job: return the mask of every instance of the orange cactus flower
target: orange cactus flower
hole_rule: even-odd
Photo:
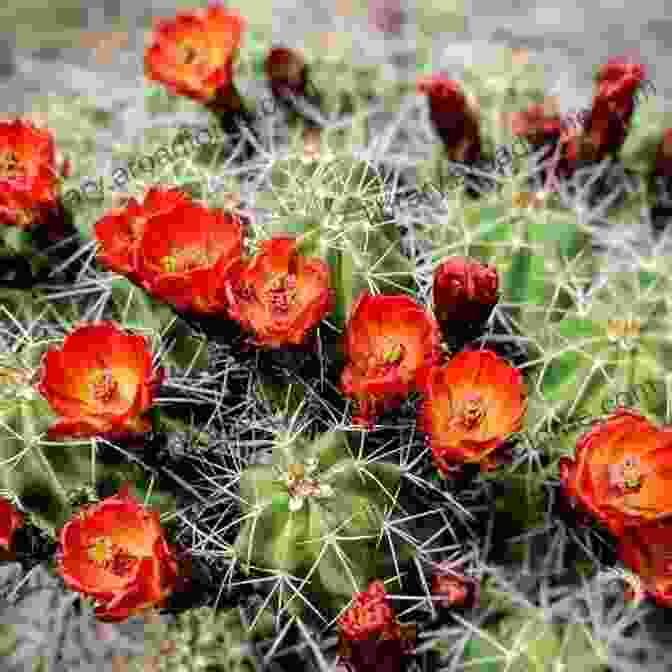
[[[390,605],[383,581],[377,580],[370,583],[368,590],[357,594],[353,604],[339,620],[339,654],[348,661],[357,672],[374,672],[381,669],[397,672],[402,669],[402,657],[413,649],[416,635],[415,626],[401,625],[397,620],[394,610]]]
[[[307,258],[298,253],[296,239],[290,236],[278,236],[270,240],[261,241],[259,252],[249,261],[239,264],[230,275],[225,284],[229,315],[246,329],[254,333],[254,342],[257,346],[273,348],[304,343],[307,335],[333,308],[335,297],[330,285],[330,267],[319,258]]]
[[[627,528],[619,539],[618,555],[625,566],[637,574],[641,583],[639,587],[641,592],[646,596],[652,597],[660,606],[667,607],[672,606],[672,525],[668,522],[657,523],[635,526]],[[631,591],[627,597],[636,597]]]
[[[620,408],[605,421],[597,424],[578,440],[575,459],[565,457],[560,460],[560,476],[563,489],[570,502],[575,502],[618,536],[627,527],[650,523],[672,515],[672,428],[661,429],[637,412]]]
[[[145,53],[145,73],[149,79],[163,83],[177,95],[184,95],[205,103],[210,102],[218,96],[225,94],[232,85],[234,60],[237,56],[246,22],[238,13],[213,3],[206,9],[199,9],[189,12],[180,12],[171,20],[160,19],[155,24],[152,44]]]
[[[57,211],[59,192],[59,176],[56,165],[54,139],[48,130],[38,128],[29,121],[16,119],[12,121],[0,121],[0,223],[28,229],[45,222],[49,215]]]
[[[66,523],[60,532],[60,546],[57,556],[60,574],[70,588],[96,600],[96,617],[103,621],[119,622],[157,606],[162,606],[174,590],[178,577],[178,563],[175,557],[175,549],[166,542],[160,523],[158,512],[145,510],[134,498],[127,482],[117,494],[98,503],[84,508],[81,513]]]
[[[243,225],[240,219],[232,213],[219,209],[211,209],[199,204],[193,202],[181,204],[178,208],[158,214],[147,221],[144,228],[138,252],[138,276],[143,287],[154,296],[173,305],[179,310],[201,314],[215,314],[225,312],[227,305],[223,285],[229,271],[243,255]]]
[[[15,531],[23,525],[24,521],[24,515],[15,508],[11,501],[4,498],[0,498],[0,546],[8,550],[11,546]]]
[[[346,396],[355,397],[358,403],[358,413],[353,419],[353,423],[371,427],[376,415],[392,408],[413,390],[420,387],[429,368],[439,361],[441,354],[439,325],[433,315],[408,295],[373,295],[364,290],[354,304],[346,327],[344,345],[348,362],[341,376],[341,389]]]
[[[49,437],[125,436],[144,433],[151,430],[151,422],[142,416],[151,406],[165,373],[162,367],[153,372],[151,352],[144,337],[127,333],[113,322],[100,322],[79,327],[65,338],[61,349],[51,348],[43,358],[41,376],[38,388],[53,410],[63,418],[48,430]]]
[[[447,476],[459,465],[476,462],[484,471],[498,466],[494,452],[505,443],[510,434],[520,431],[527,406],[526,392],[521,372],[492,351],[487,350],[461,351],[442,367],[433,367],[429,373],[425,388],[425,398],[418,410],[418,427],[426,433],[437,468],[442,476]]]
[[[433,285],[433,294],[434,312],[440,324],[450,328],[450,324],[482,323],[488,318],[499,298],[498,292],[499,282],[497,271],[494,267],[461,257],[452,257],[441,263],[434,272]]]
[[[99,242],[98,260],[110,269],[137,281],[137,260],[141,239],[147,222],[154,217],[171,213],[190,202],[192,197],[178,189],[168,189],[157,187],[150,187],[141,205],[135,198],[130,198],[123,208],[119,208],[107,214],[95,224],[95,235]]]
[[[469,99],[462,91],[459,83],[449,78],[447,74],[440,73],[435,75],[423,77],[418,80],[417,87],[418,92],[428,95],[431,121],[445,146],[449,160],[467,164],[474,164],[481,158],[481,150],[479,113],[475,101]]]

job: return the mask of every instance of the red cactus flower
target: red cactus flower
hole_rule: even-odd
[[[632,597],[638,592],[651,597],[661,606],[666,607],[672,606],[672,524],[668,521],[641,525],[626,528],[619,540],[619,557],[626,566],[638,575],[640,582],[639,591],[628,591],[627,596]]]
[[[425,398],[418,411],[418,425],[426,434],[437,467],[443,476],[449,475],[458,465],[477,462],[484,471],[498,466],[494,452],[505,443],[510,434],[520,431],[527,406],[526,392],[521,373],[494,352],[487,350],[461,351],[442,367],[434,367],[430,370],[425,388]]]
[[[426,373],[432,365],[438,362],[441,355],[439,326],[432,314],[410,297],[403,295],[372,295],[364,290],[353,306],[345,331],[345,349],[348,362],[341,376],[341,388],[344,395],[355,397],[359,405],[358,413],[352,420],[357,424],[371,426],[376,415],[392,408],[413,390],[422,386]]]
[[[620,408],[606,420],[596,425],[578,440],[575,459],[565,457],[560,460],[560,476],[563,489],[570,501],[575,502],[618,536],[627,527],[653,522],[672,515],[672,428],[661,429],[637,412]]]
[[[139,247],[146,223],[156,216],[173,213],[191,201],[191,197],[186,193],[174,188],[151,187],[147,192],[141,205],[135,198],[130,198],[125,206],[107,214],[95,224],[95,233],[100,245],[97,258],[110,269],[124,275],[137,282],[139,278],[137,272]]]
[[[498,292],[499,282],[497,271],[494,267],[461,257],[452,257],[441,263],[434,272],[433,285],[433,294],[434,312],[440,324],[449,329],[451,324],[482,323],[488,318],[499,298]]]
[[[56,166],[54,141],[50,132],[45,129],[40,129],[28,121],[16,119],[12,121],[0,121],[0,223],[16,226],[23,229],[28,229],[45,222],[50,215],[57,211],[59,192],[58,172]]]
[[[174,209],[157,214],[146,221],[138,250],[137,274],[143,287],[154,296],[173,305],[180,310],[201,314],[213,314],[225,312],[227,305],[223,285],[230,270],[243,255],[243,226],[241,220],[231,212],[209,208],[193,202],[187,202]]]
[[[102,322],[79,327],[65,338],[61,349],[50,349],[44,356],[38,389],[52,407],[63,419],[48,430],[49,437],[86,437],[99,435],[122,436],[145,433],[151,430],[151,422],[142,416],[151,407],[158,387],[163,380],[164,370],[160,366],[156,371],[152,371],[152,357],[145,338],[127,333],[113,322]]]
[[[160,525],[159,513],[145,510],[133,497],[127,482],[117,494],[98,503],[84,508],[79,514],[66,523],[60,532],[58,559],[59,571],[69,588],[97,600],[96,615],[102,621],[118,622],[157,606],[162,606],[173,591],[178,577],[178,564],[174,556],[174,548],[167,543]]]
[[[431,121],[445,146],[449,160],[466,164],[474,164],[480,159],[481,151],[479,112],[476,102],[468,98],[462,91],[459,83],[450,79],[447,74],[440,73],[435,75],[420,78],[417,84],[418,92],[428,95]]]
[[[287,344],[300,345],[305,341],[307,335],[333,308],[335,297],[330,285],[330,273],[328,265],[319,258],[307,258],[298,253],[296,239],[290,236],[278,236],[270,240],[261,241],[259,252],[249,262],[239,264],[230,275],[225,285],[230,317],[254,334],[254,343],[261,347],[277,348]]]
[[[226,97],[233,81],[233,65],[240,46],[242,34],[246,26],[245,20],[236,12],[213,3],[206,9],[199,9],[189,12],[180,12],[171,20],[160,19],[155,24],[152,44],[147,50],[145,56],[145,70],[147,78],[164,84],[178,95],[184,95],[205,103],[210,102],[220,96]]]
[[[23,525],[25,519],[23,514],[15,508],[11,501],[4,498],[0,498],[0,546],[8,550],[10,549],[15,531]]]
[[[339,620],[339,654],[351,664],[357,672],[375,672],[381,669],[396,671],[401,670],[402,657],[413,650],[416,635],[414,626],[404,626],[398,623],[395,613],[390,605],[383,581],[371,581],[368,591],[358,593],[353,604]]]

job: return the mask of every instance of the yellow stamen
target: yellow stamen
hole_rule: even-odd
[[[24,173],[19,166],[18,158],[15,152],[9,149],[8,151],[0,152],[0,176],[9,178],[17,176]]]
[[[106,368],[106,369],[97,371],[94,375],[92,383],[93,395],[96,400],[105,401],[109,401],[114,395],[117,389],[118,385],[114,379],[110,370]]]
[[[103,565],[107,563],[112,557],[112,543],[110,539],[106,537],[99,537],[92,545],[88,547],[88,552],[89,556],[96,564]]]

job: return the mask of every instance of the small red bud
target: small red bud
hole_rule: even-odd
[[[437,603],[442,607],[446,608],[455,607],[467,607],[472,606],[476,599],[477,595],[477,583],[475,579],[449,569],[445,563],[439,571],[432,576],[432,592],[433,596],[443,598]]]
[[[461,324],[470,323],[482,323],[487,319],[498,300],[499,279],[495,268],[472,260],[460,257],[454,257],[446,260],[435,270],[433,290],[434,310],[439,323],[456,322]]]

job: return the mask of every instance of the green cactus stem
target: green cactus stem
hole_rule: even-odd
[[[377,543],[386,510],[395,507],[401,473],[399,465],[386,462],[368,460],[351,452],[345,432],[335,429],[309,441],[301,437],[290,437],[275,444],[271,464],[250,466],[241,474],[240,485],[242,524],[235,545],[240,561],[249,567],[269,569],[304,576],[343,606],[355,592],[365,588],[369,579],[375,576],[381,560]]]

